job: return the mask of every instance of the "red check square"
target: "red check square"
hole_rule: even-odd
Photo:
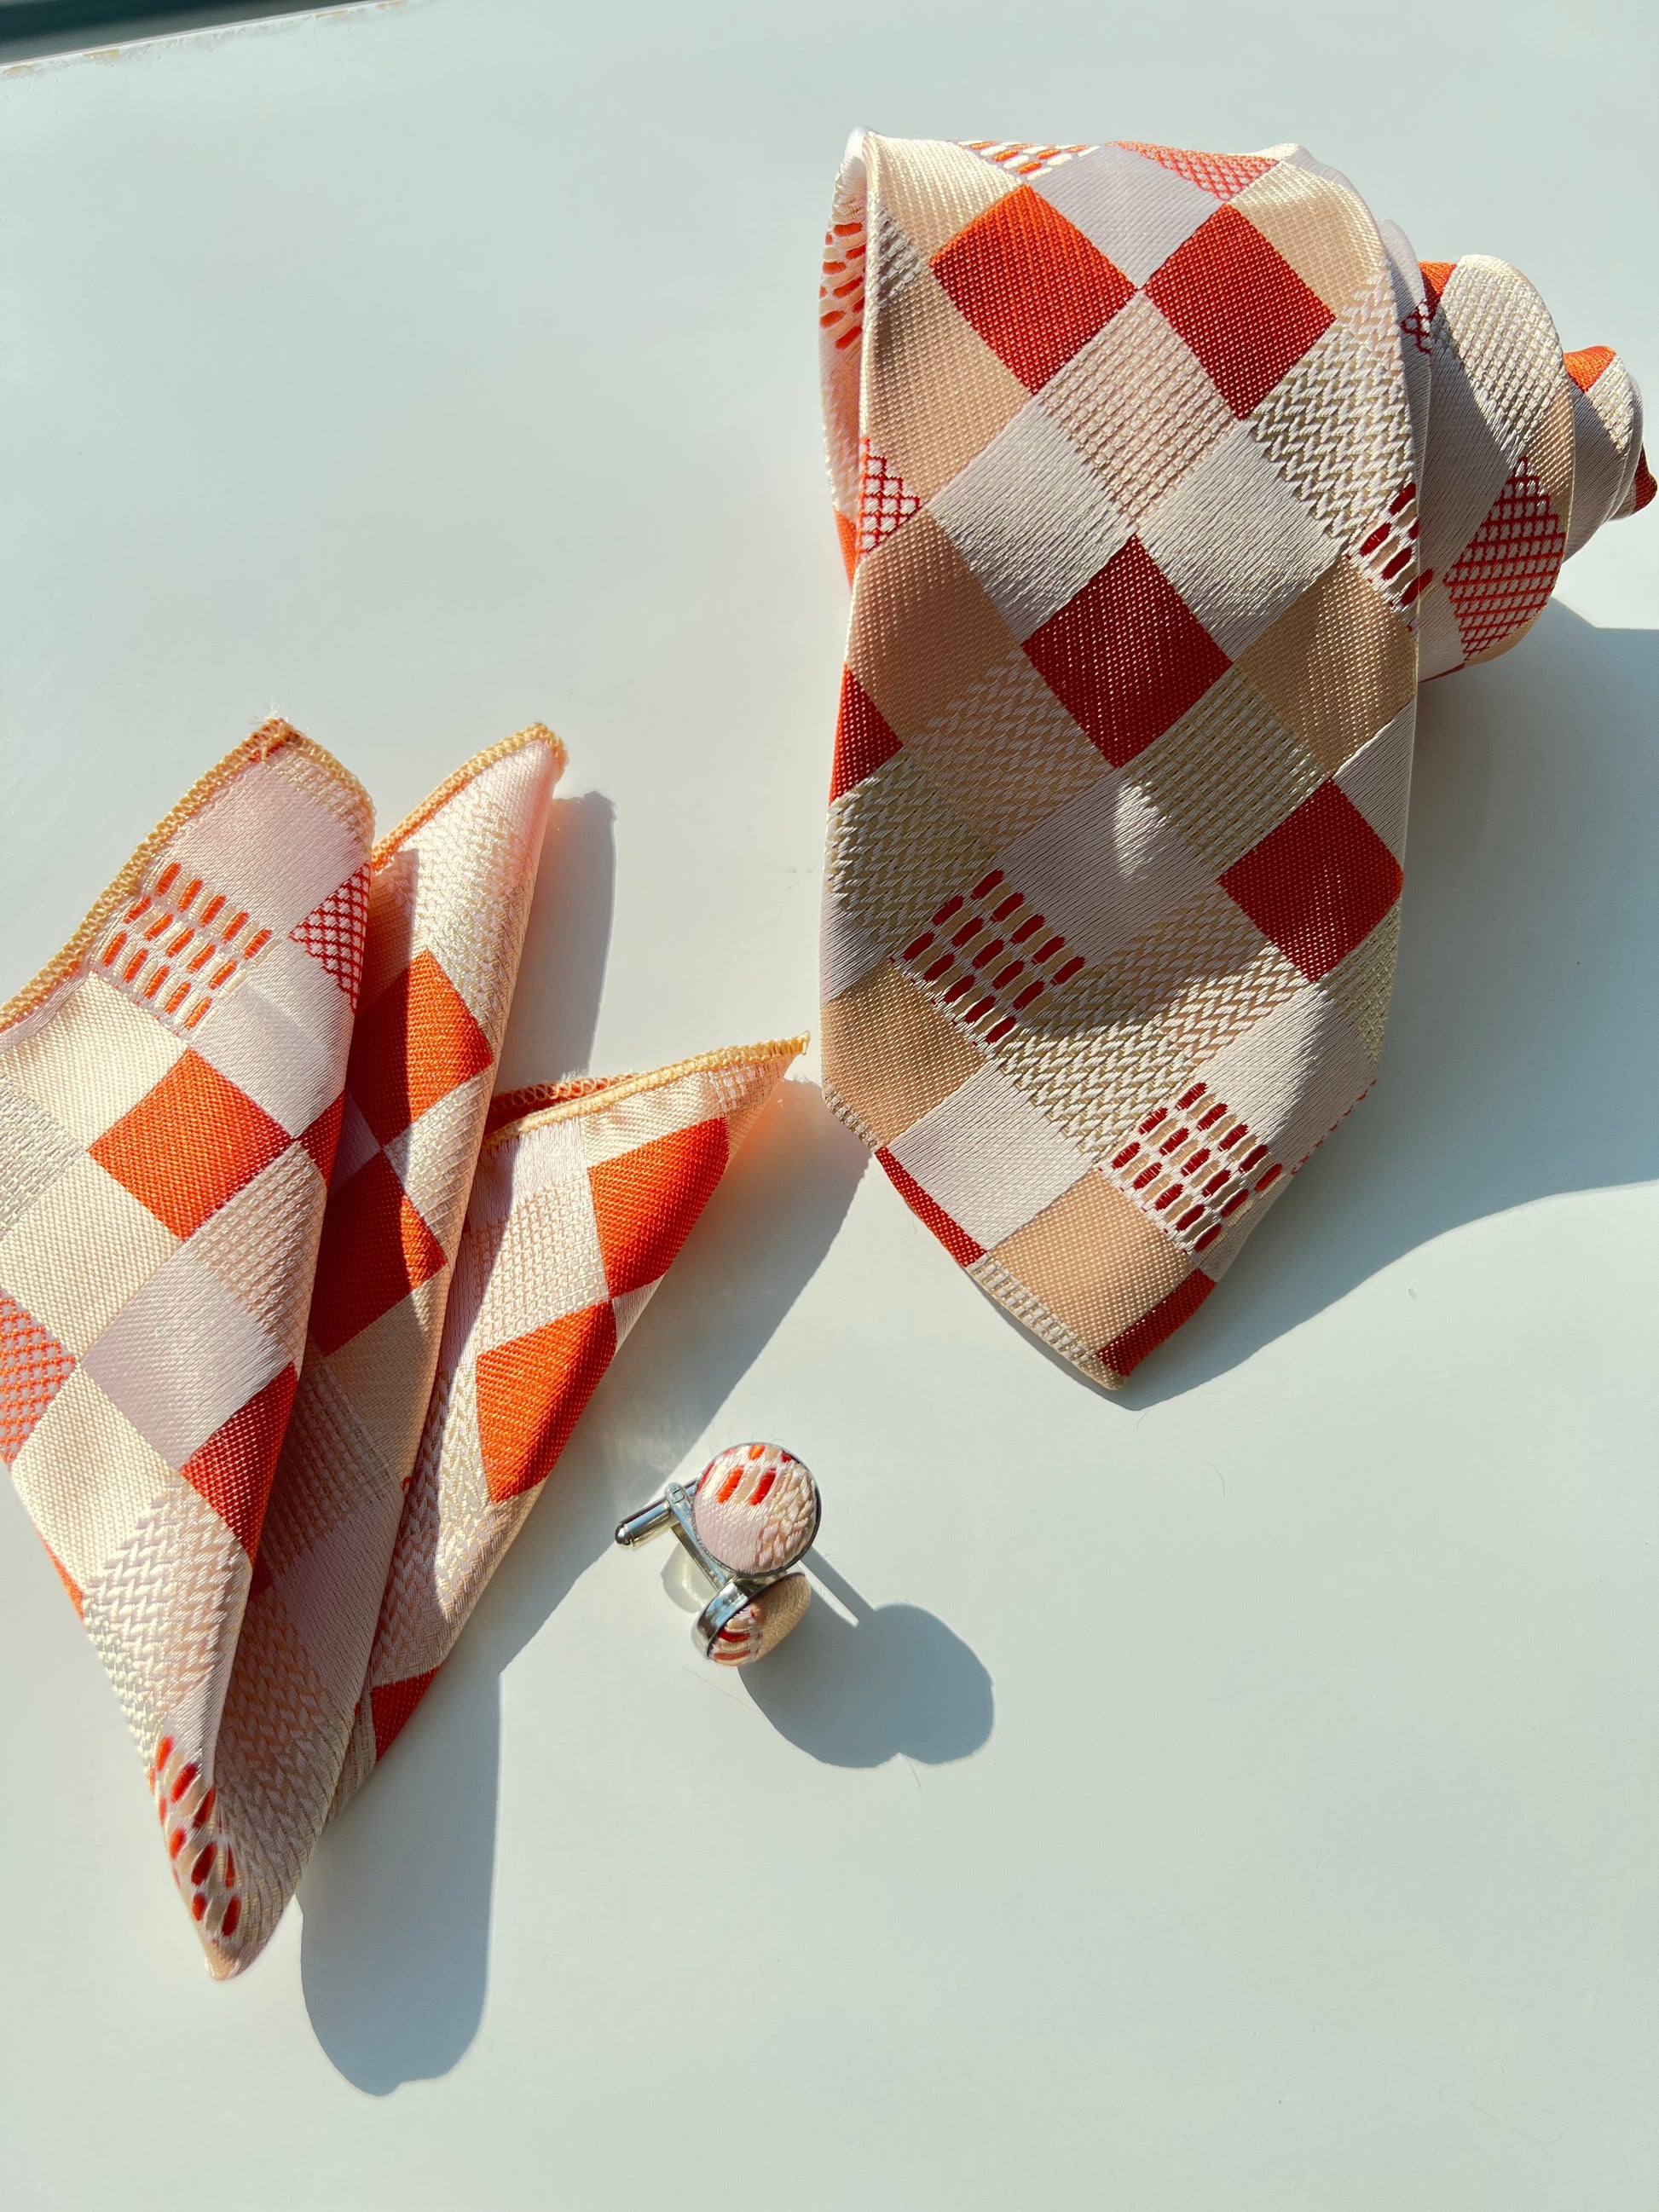
[[[900,751],[900,741],[851,669],[844,671],[836,742],[830,795],[831,805]]]
[[[254,1101],[201,1055],[188,1049],[147,1094],[90,1146],[91,1156],[179,1237],[185,1240],[283,1152],[290,1141],[288,1133]]]
[[[1328,781],[1220,877],[1220,884],[1271,941],[1312,981],[1328,973],[1370,933],[1399,897],[1403,878],[1400,863],[1336,784]]]
[[[476,1370],[476,1401],[481,1456],[491,1498],[499,1502],[538,1486],[555,1463],[617,1350],[617,1335],[613,1307],[607,1302],[589,1306],[480,1354]]]
[[[1199,360],[1237,416],[1249,416],[1334,320],[1331,311],[1247,219],[1231,206],[1224,206],[1172,254],[1146,285],[1146,293]]]
[[[309,1331],[324,1357],[332,1353],[398,1304],[447,1264],[443,1249],[404,1189],[384,1152],[375,1152],[358,1172],[331,1193],[325,1215],[309,1319]]]
[[[377,1140],[385,1145],[460,1085],[483,1073],[493,1063],[489,1046],[475,1018],[433,953],[423,949],[360,1018],[354,1030],[346,1085]]]
[[[1231,663],[1136,538],[1133,539],[1065,606],[1026,640],[1025,651],[1044,679],[1109,763],[1122,767],[1179,720],[1227,670]]]
[[[1039,195],[1023,185],[974,220],[933,258],[933,271],[958,310],[1029,390],[1036,392],[1125,305],[1134,291],[1128,279],[1075,226]]]
[[[621,1157],[597,1164],[589,1169],[589,1186],[601,1255],[610,1293],[617,1297],[655,1282],[666,1272],[723,1175],[730,1153],[725,1119],[714,1116],[689,1128],[643,1143]]]

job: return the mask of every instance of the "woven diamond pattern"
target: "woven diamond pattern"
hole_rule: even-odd
[[[538,729],[477,757],[371,854],[368,802],[339,766],[280,723],[258,732],[195,789],[135,859],[65,953],[0,1017],[0,1452],[110,1674],[143,1753],[173,1875],[216,1976],[236,1972],[268,1942],[322,1826],[403,1725],[607,1366],[799,1043],[720,1056],[647,1078],[499,1103],[487,1146],[491,1092],[559,747]]]
[[[544,1482],[617,1351],[668,1269],[796,1048],[793,1043],[708,1057],[652,1077],[557,1092],[510,1094],[497,1102],[461,1241],[442,1359],[398,1533],[349,1771],[358,1784],[412,1713]]]
[[[1352,186],[1296,146],[1243,156],[1147,144],[940,146],[863,136],[837,186],[825,279],[879,242],[848,313],[824,320],[823,390],[832,490],[854,582],[825,864],[823,1029],[826,1095],[957,1263],[1091,1379],[1113,1385],[1201,1306],[1251,1227],[1374,1078],[1397,942],[1413,699],[1419,678],[1508,649],[1544,605],[1568,548],[1652,496],[1634,385],[1606,348],[1563,357],[1537,294],[1501,263],[1402,261]],[[874,436],[908,484],[872,530],[857,457]]]

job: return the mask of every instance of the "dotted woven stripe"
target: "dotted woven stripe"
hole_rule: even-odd
[[[149,1007],[159,1019],[185,1033],[199,1025],[217,994],[264,950],[271,933],[252,922],[247,909],[173,859],[158,865],[151,882],[112,921],[95,955],[95,968],[118,988]]]

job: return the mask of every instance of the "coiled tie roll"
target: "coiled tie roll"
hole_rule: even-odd
[[[1607,348],[1564,354],[1543,301],[1519,272],[1485,256],[1425,264],[1337,173],[1296,145],[1235,157],[1127,142],[1087,147],[903,142],[863,135],[848,148],[827,238],[820,318],[830,482],[853,591],[827,841],[822,988],[824,1091],[922,1220],[983,1288],[1089,1377],[1112,1386],[1201,1305],[1271,1202],[1375,1079],[1395,968],[1416,694],[1419,681],[1508,651],[1539,617],[1567,555],[1653,496],[1634,382]]]

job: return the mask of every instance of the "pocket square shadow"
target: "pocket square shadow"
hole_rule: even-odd
[[[815,1085],[797,1079],[781,1085],[589,1405],[526,1526],[397,1747],[319,1845],[301,1885],[301,1978],[312,2026],[337,2069],[371,2095],[447,2073],[471,2045],[486,2003],[501,1749],[501,1674],[587,1568],[608,1552],[616,1522],[677,1468],[822,1262],[869,1160],[863,1146],[830,1115]]]

